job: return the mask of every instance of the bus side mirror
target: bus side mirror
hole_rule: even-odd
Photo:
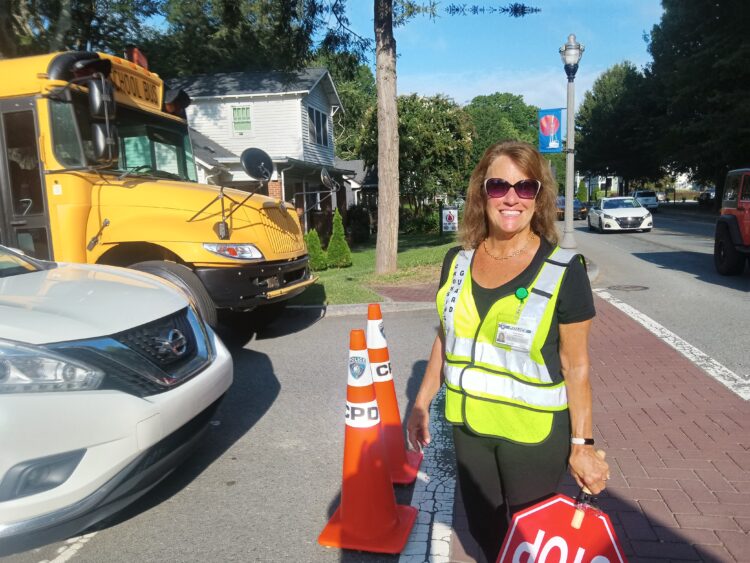
[[[91,117],[97,119],[111,119],[115,117],[116,111],[116,106],[114,96],[114,89],[113,84],[100,75],[88,81],[87,84],[89,91],[88,97],[89,101],[89,108]]]
[[[107,164],[117,162],[119,155],[119,147],[118,136],[116,128],[113,124],[105,122],[94,122],[91,126],[91,135],[95,162],[102,164]]]

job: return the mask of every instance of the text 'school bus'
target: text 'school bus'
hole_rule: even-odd
[[[261,195],[198,183],[187,123],[182,118],[163,111],[164,84],[157,75],[130,61],[102,53],[68,52],[0,61],[0,200],[0,242],[41,259],[134,267],[164,277],[190,290],[197,307],[209,324],[216,324],[216,309],[248,310],[282,301],[300,293],[317,279],[309,271],[307,251],[296,210],[289,204]],[[257,148],[248,162],[273,167],[269,159],[258,158]],[[249,175],[258,179],[259,172],[245,168]]]

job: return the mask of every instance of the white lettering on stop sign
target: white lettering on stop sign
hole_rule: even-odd
[[[539,530],[533,543],[525,542],[521,542],[515,551],[512,558],[512,563],[551,563],[555,562],[564,563],[568,563],[568,545],[564,538],[558,536],[554,536],[544,543],[545,531]],[[585,555],[585,549],[579,546],[571,563],[610,563],[609,559],[603,556],[598,555],[589,560],[584,559]],[[521,559],[525,554],[529,554],[527,558]]]

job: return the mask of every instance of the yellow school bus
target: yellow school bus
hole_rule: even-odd
[[[283,301],[299,293],[315,281],[308,267],[308,256],[296,211],[291,205],[260,194],[198,183],[187,122],[164,109],[164,85],[159,76],[128,60],[95,52],[65,52],[0,61],[0,200],[0,243],[41,259],[132,267],[156,274],[190,290],[198,308],[210,324],[216,324],[217,309],[249,310]],[[258,149],[245,167],[249,175],[258,179],[272,162],[258,157]],[[247,169],[260,163],[261,171]]]

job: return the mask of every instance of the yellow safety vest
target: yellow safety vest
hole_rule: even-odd
[[[563,276],[575,253],[556,246],[544,262],[528,288],[528,297],[522,300],[512,293],[497,300],[483,318],[478,315],[473,299],[470,267],[474,250],[460,250],[452,263],[452,276],[438,291],[436,301],[445,340],[444,374],[446,385],[446,419],[452,423],[465,425],[477,434],[504,438],[521,443],[540,443],[550,434],[554,412],[567,409],[566,385],[559,373],[550,374],[542,355],[542,348],[548,336]]]

